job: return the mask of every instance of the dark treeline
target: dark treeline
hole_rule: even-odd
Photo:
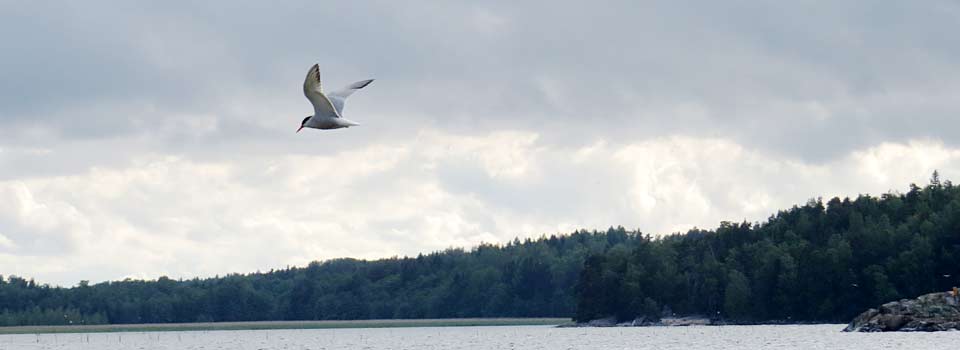
[[[341,259],[312,263],[303,268],[290,268],[261,273],[179,281],[163,277],[153,281],[131,280],[93,284],[82,282],[71,288],[52,287],[14,276],[0,279],[0,325],[193,322],[208,321],[306,320],[349,319],[488,317],[571,317],[575,312],[574,288],[586,257],[603,253],[614,246],[632,245],[639,237],[619,227],[605,232],[578,232],[568,235],[544,237],[536,240],[514,241],[505,245],[483,244],[469,251],[452,249],[412,258],[395,258],[372,261]]]
[[[707,315],[737,321],[845,321],[868,307],[899,298],[950,288],[960,280],[960,188],[947,181],[942,183],[935,172],[930,184],[922,188],[912,185],[907,193],[848,199],[812,200],[805,205],[779,212],[761,224],[723,222],[716,230],[695,229],[686,233],[654,238],[620,228],[511,242],[505,245],[483,244],[471,250],[452,249],[412,258],[392,258],[373,261],[338,259],[263,273],[178,281],[163,277],[152,281],[132,280],[94,284],[83,282],[72,288],[53,287],[15,276],[0,277],[0,325],[187,322],[222,321],[483,317],[573,317],[580,321],[613,316],[625,321],[640,316],[656,318],[666,313]]]
[[[805,205],[777,213],[762,224],[724,222],[715,230],[692,230],[686,233],[656,238],[647,237],[634,241],[632,246],[617,246],[605,253],[588,258],[577,287],[578,303],[575,319],[582,321],[613,316],[623,321],[643,317],[655,319],[665,314],[691,315],[696,314],[746,322],[772,320],[845,322],[865,309],[889,301],[947,289],[960,282],[960,187],[940,180],[935,172],[929,185],[922,188],[914,185],[904,194],[884,194],[880,198],[862,195],[855,199],[812,200]]]

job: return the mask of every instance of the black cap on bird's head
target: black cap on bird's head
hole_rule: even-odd
[[[307,122],[311,117],[312,116],[307,116],[302,120],[301,125],[298,129],[297,132],[299,132],[303,127],[304,129],[305,125]]]

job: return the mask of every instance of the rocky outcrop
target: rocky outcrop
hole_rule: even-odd
[[[598,319],[592,320],[586,323],[586,326],[591,327],[610,327],[617,326],[617,321],[615,317],[606,317],[608,318]]]
[[[927,294],[914,299],[905,299],[884,304],[877,309],[870,309],[857,316],[843,331],[849,332],[917,331],[938,331],[955,329],[960,331],[960,306],[958,306],[958,298],[949,292]]]
[[[700,316],[687,316],[683,317],[665,317],[658,319],[649,319],[645,317],[639,317],[631,321],[623,322],[618,323],[616,319],[612,317],[592,320],[588,322],[577,323],[569,325],[562,325],[562,327],[641,327],[664,326],[690,326],[711,325],[715,324],[710,319]]]
[[[686,317],[678,317],[662,318],[660,323],[665,326],[681,326],[710,325],[712,324],[711,320],[705,317],[699,316],[688,316]]]

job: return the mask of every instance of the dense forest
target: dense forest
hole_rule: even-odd
[[[697,230],[656,238],[644,237],[587,259],[578,284],[576,319],[581,321],[612,316],[622,320],[644,317],[655,319],[667,314],[689,315],[695,314],[745,322],[774,320],[846,322],[865,309],[889,301],[936,291],[945,291],[960,284],[960,188],[934,174],[929,185],[922,188],[912,184],[905,194],[890,193],[877,197],[862,195],[854,199],[811,200],[807,204],[782,211],[760,224],[723,222],[716,230]]]
[[[570,317],[575,311],[574,288],[586,257],[601,254],[616,246],[632,246],[638,235],[629,233],[624,228],[612,228],[604,232],[580,232],[525,241],[515,240],[504,245],[483,244],[469,251],[454,249],[408,258],[394,258],[371,261],[340,259],[312,263],[302,268],[289,268],[261,273],[179,281],[163,277],[153,281],[131,280],[93,284],[82,282],[71,288],[52,287],[19,277],[0,277],[0,325],[127,323],[149,323],[219,321],[488,317],[536,317],[553,316]]]
[[[926,187],[911,185],[908,192],[823,201],[819,199],[777,213],[763,223],[722,223],[714,230],[693,229],[685,233],[654,237],[616,227],[603,232],[578,231],[571,234],[510,242],[504,245],[483,244],[470,250],[450,249],[421,256],[375,260],[337,259],[268,272],[189,280],[129,280],[91,284],[84,281],[71,288],[53,287],[15,276],[0,277],[0,325],[127,323],[278,320],[483,317],[572,317],[581,321],[612,316],[624,321],[639,317],[657,318],[667,314],[696,314],[736,321],[848,321],[853,315],[879,303],[960,285],[960,188],[934,174]]]

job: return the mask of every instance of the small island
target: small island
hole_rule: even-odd
[[[899,331],[931,331],[960,330],[960,307],[958,307],[958,300],[957,289],[953,291],[926,294],[914,299],[904,299],[883,304],[877,309],[869,309],[858,316],[843,330],[847,332],[876,332]]]

